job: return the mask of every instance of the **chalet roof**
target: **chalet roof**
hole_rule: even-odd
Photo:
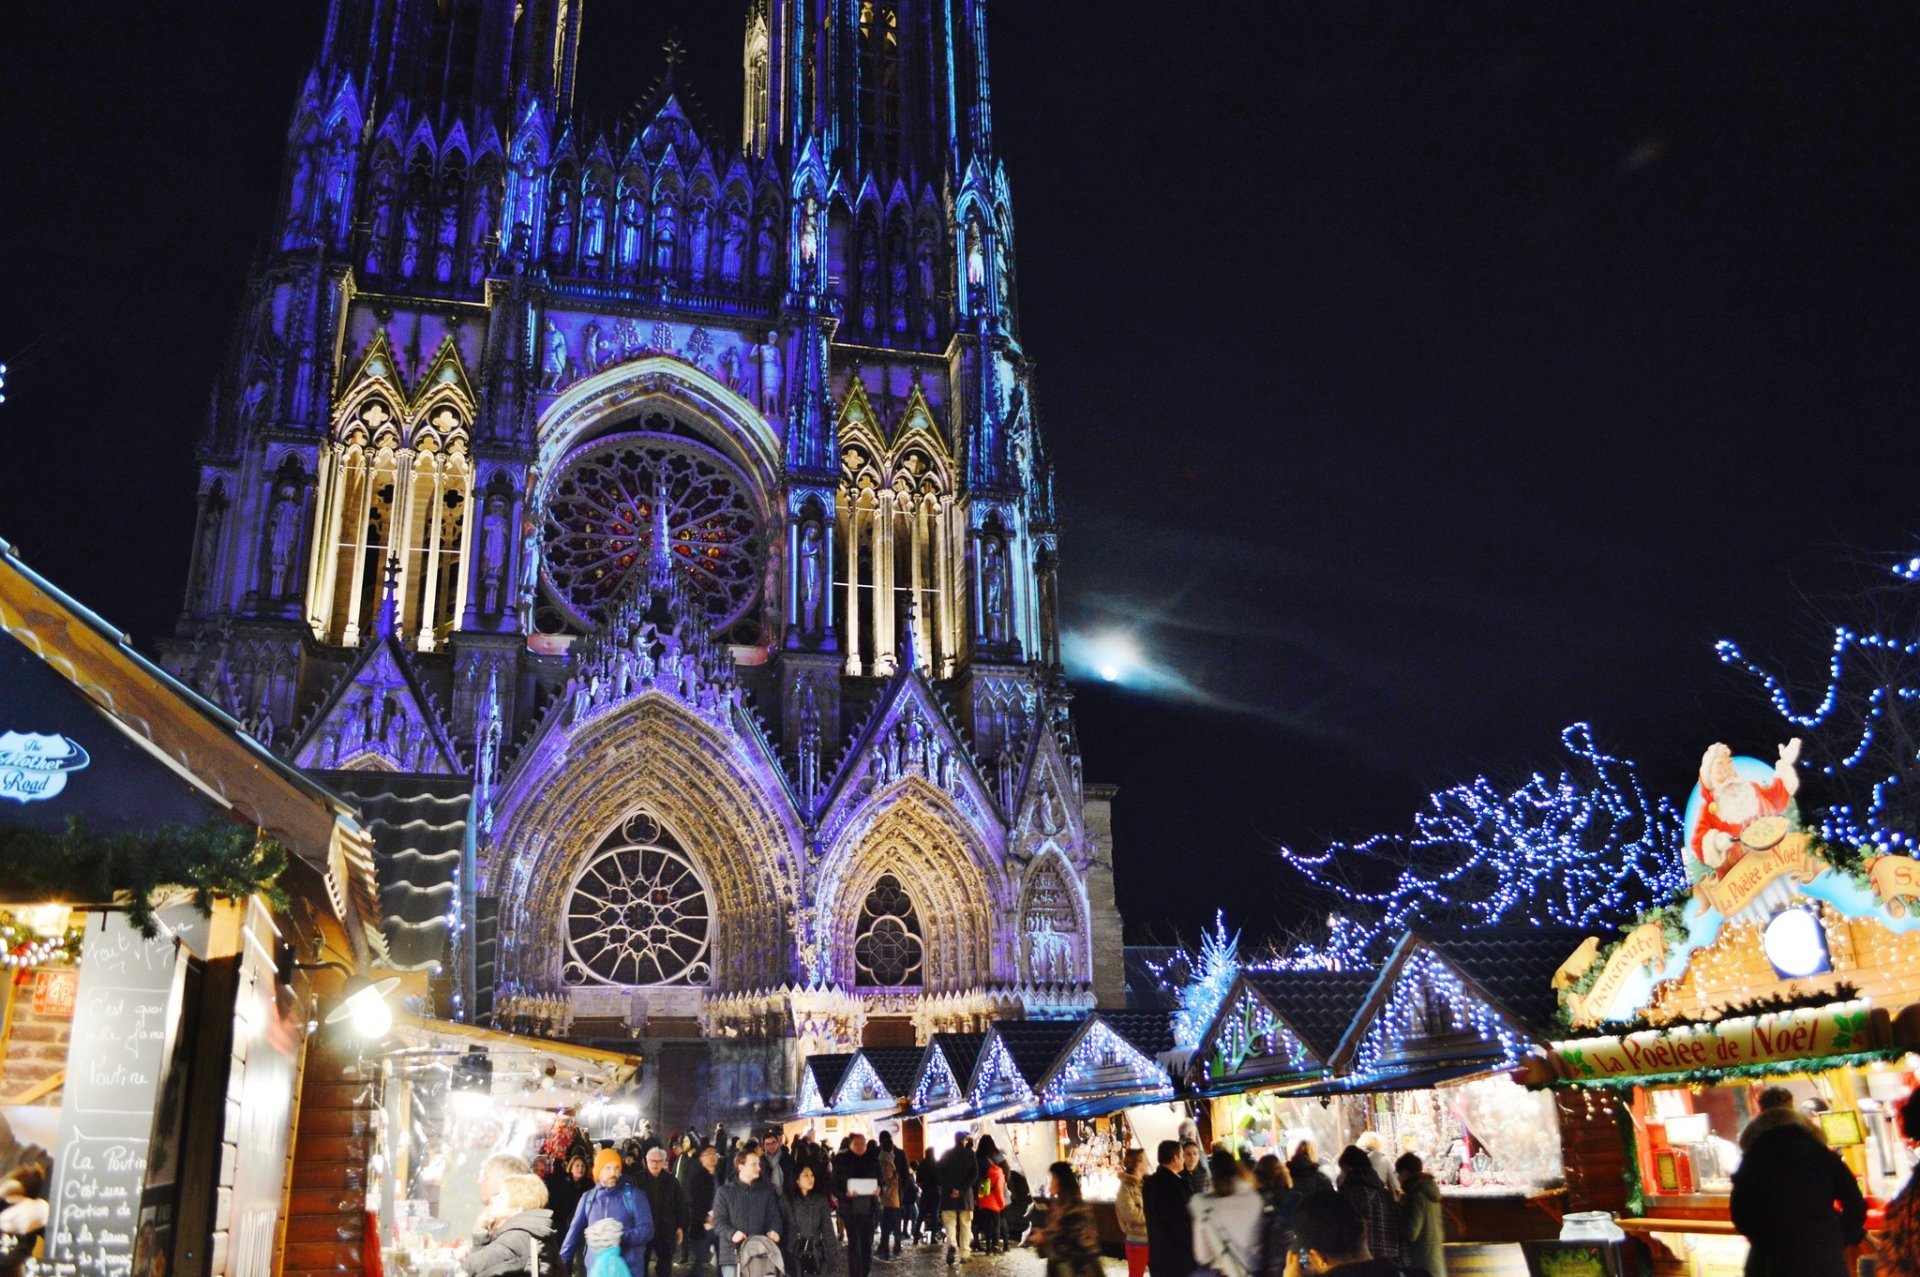
[[[1094,1016],[1109,1026],[1118,1036],[1150,1058],[1156,1058],[1175,1047],[1171,1015],[1164,1011],[1097,1011]]]
[[[1085,1021],[1079,1020],[1054,1021],[1009,1021],[996,1024],[992,1033],[1001,1039],[1022,1080],[1030,1086],[1036,1086],[1043,1080],[1064,1051],[1077,1037]]]
[[[913,1094],[925,1054],[924,1048],[915,1047],[885,1047],[881,1048],[863,1048],[861,1054],[865,1057],[883,1086],[895,1100],[909,1099]]]
[[[1425,946],[1476,987],[1494,1009],[1541,1041],[1550,1035],[1559,1002],[1551,980],[1566,958],[1592,933],[1589,929],[1559,926],[1510,925],[1456,929],[1418,929],[1409,938]]]
[[[1344,1037],[1366,1004],[1381,973],[1372,969],[1345,971],[1298,970],[1292,971],[1246,971],[1241,978],[1279,1015],[1310,1052],[1322,1062],[1331,1063]]]

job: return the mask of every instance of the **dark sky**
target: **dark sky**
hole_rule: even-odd
[[[1558,729],[1590,718],[1604,744],[1646,762],[1650,787],[1683,797],[1701,748],[1716,737],[1768,756],[1776,730],[1710,649],[1729,635],[1817,674],[1803,594],[1833,596],[1920,533],[1920,362],[1915,352],[1920,42],[1911,5],[1204,3],[998,3],[995,17],[996,127],[1015,193],[1025,343],[1041,365],[1040,403],[1059,468],[1068,621],[1079,632],[1135,631],[1150,657],[1192,684],[1184,698],[1086,685],[1078,703],[1089,778],[1116,782],[1121,904],[1136,935],[1191,931],[1221,903],[1254,931],[1299,911],[1272,847],[1404,826],[1422,794],[1473,774],[1555,767]],[[53,578],[147,643],[173,623],[188,557],[193,445],[277,183],[281,136],[325,11],[319,0],[142,5],[18,0],[0,7],[0,359],[10,363],[0,530]],[[608,117],[658,74],[660,36],[678,20],[709,118],[737,128],[740,4],[591,2],[586,16],[585,98]]]

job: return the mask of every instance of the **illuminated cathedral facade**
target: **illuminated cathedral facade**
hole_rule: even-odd
[[[332,0],[320,57],[297,98],[270,252],[254,275],[200,454],[197,525],[184,610],[166,661],[277,751],[364,800],[379,837],[390,960],[429,972],[439,1013],[571,1038],[770,1044],[767,1088],[781,1090],[799,1053],[864,1042],[901,1043],[999,1018],[1069,1016],[1123,997],[1107,791],[1086,784],[1059,663],[1055,498],[1019,328],[1015,233],[1007,177],[994,149],[985,0],[755,0],[746,6],[740,134],[715,136],[676,88],[674,64],[614,128],[591,128],[573,107],[582,0]]]

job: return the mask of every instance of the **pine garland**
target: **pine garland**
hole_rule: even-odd
[[[287,896],[274,884],[289,864],[287,850],[274,840],[227,822],[216,821],[197,827],[166,825],[144,833],[94,834],[82,819],[73,817],[59,834],[18,826],[0,828],[0,864],[6,865],[9,893],[89,904],[104,904],[125,899],[129,919],[146,939],[157,935],[153,894],[165,886],[189,888],[193,904],[203,914],[210,914],[215,896],[241,898],[262,893],[275,908],[286,908]]]

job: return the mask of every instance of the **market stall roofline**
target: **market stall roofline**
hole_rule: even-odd
[[[1329,1072],[1328,1063],[1378,980],[1378,971],[1368,969],[1356,971],[1243,971],[1238,974],[1197,1046],[1189,1055],[1182,1084],[1200,1096],[1236,1094],[1263,1087],[1274,1077],[1320,1077]],[[1283,1026],[1297,1037],[1318,1062],[1313,1068],[1286,1075],[1273,1074],[1237,1079],[1219,1088],[1196,1085],[1195,1080],[1218,1043],[1219,1037],[1243,996],[1257,997]],[[1302,1006],[1311,1006],[1316,1013],[1301,1013]]]
[[[1069,1120],[1099,1117],[1142,1105],[1178,1102],[1183,1097],[1169,1091],[1163,1095],[1129,1094],[1095,1098],[1059,1106],[1041,1105],[1003,1116],[1001,1120],[1012,1123],[1051,1120]]]
[[[1514,926],[1408,930],[1396,944],[1362,1006],[1327,1064],[1337,1074],[1351,1064],[1375,1015],[1383,1008],[1403,968],[1421,949],[1431,954],[1461,980],[1464,986],[1519,1033],[1535,1041],[1544,1041],[1550,1030],[1551,1011],[1543,1018],[1526,1005],[1516,1005],[1513,992],[1537,983],[1552,1002],[1551,977],[1571,950],[1590,934],[1585,928]],[[1507,987],[1498,992],[1488,986],[1497,983]]]
[[[340,855],[346,898],[334,905],[359,917],[341,917],[359,959],[382,953],[379,901],[368,836],[351,804],[272,754],[247,734],[239,722],[132,648],[129,637],[26,565],[8,542],[0,538],[0,627],[60,674],[114,724],[190,777],[215,800],[286,843],[293,855],[327,879],[333,873],[332,856]]]
[[[1075,1051],[1097,1025],[1105,1027],[1126,1046],[1140,1054],[1145,1063],[1156,1071],[1161,1080],[1153,1089],[1130,1087],[1116,1094],[1133,1095],[1132,1103],[1151,1102],[1174,1098],[1176,1084],[1157,1060],[1158,1052],[1149,1050],[1113,1023],[1113,1016],[1096,1011],[1080,1022],[1076,1030],[1059,1049],[1053,1061],[1033,1086],[1036,1095],[1043,1095],[1059,1077],[1070,1061]],[[1145,1022],[1130,1026],[1151,1045],[1158,1040]],[[1042,1102],[1029,1111],[1051,1116],[1055,1107]],[[1166,1030],[1164,1050],[1171,1047],[1171,1026]],[[1067,1107],[1086,1101],[1070,1100]]]
[[[644,1057],[556,1040],[527,1037],[464,1023],[408,1014],[395,1016],[396,1032],[409,1029],[419,1032],[440,1034],[509,1049],[536,1051],[627,1070],[629,1076],[643,1065]]]
[[[150,722],[135,706],[118,704],[104,686],[83,676],[82,670],[103,667],[101,672],[134,673],[179,698],[217,728],[230,746],[239,748],[253,766],[264,769],[309,800],[325,805],[337,816],[358,824],[354,806],[256,742],[236,719],[132,648],[130,637],[24,564],[7,540],[0,537],[0,561],[10,572],[0,574],[0,624],[62,673],[107,712],[158,744]],[[77,635],[55,615],[30,611],[30,605],[50,603],[82,623],[86,632]],[[50,649],[39,627],[53,624],[64,645]],[[169,755],[192,770],[192,757],[184,746]],[[279,827],[262,818],[254,822],[270,830]],[[139,708],[164,708],[164,703]]]

